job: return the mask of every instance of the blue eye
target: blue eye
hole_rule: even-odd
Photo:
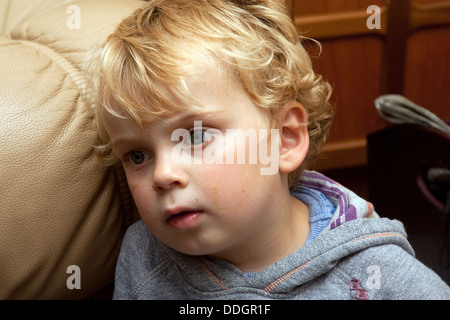
[[[143,163],[148,160],[149,160],[150,157],[146,152],[142,151],[131,151],[128,156],[131,163],[135,165],[139,165]]]
[[[193,130],[189,132],[190,136],[190,141],[191,145],[200,145],[210,141],[212,137],[212,134],[206,130],[197,129],[193,129]]]

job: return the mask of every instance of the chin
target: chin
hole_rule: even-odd
[[[201,256],[210,255],[214,253],[215,252],[211,248],[207,248],[198,244],[193,244],[189,245],[189,243],[183,242],[183,244],[181,245],[172,245],[165,243],[173,249],[183,254],[189,255],[192,256]]]

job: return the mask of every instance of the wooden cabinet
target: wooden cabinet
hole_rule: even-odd
[[[435,113],[444,120],[450,121],[450,1],[433,0],[292,0],[287,3],[300,34],[320,41],[323,47],[321,55],[312,59],[315,69],[332,84],[334,91],[332,98],[336,114],[329,138],[318,161],[315,165],[315,169],[326,170],[365,165],[367,161],[366,150],[366,138],[368,134],[385,127],[387,123],[379,117],[373,102],[378,96],[388,93],[398,93]],[[367,10],[371,5],[379,9],[379,28],[369,28],[367,21],[372,22],[378,12]],[[316,56],[317,50],[313,49],[310,54]]]

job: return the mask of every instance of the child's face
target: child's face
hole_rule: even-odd
[[[227,257],[233,252],[245,251],[250,246],[267,237],[271,225],[276,224],[279,194],[286,182],[279,173],[268,175],[261,174],[261,168],[268,168],[267,164],[254,163],[250,163],[248,154],[243,164],[235,158],[231,165],[221,161],[218,156],[221,152],[225,160],[225,154],[249,152],[249,139],[242,147],[237,143],[231,143],[232,139],[240,139],[230,129],[259,133],[258,129],[268,129],[268,122],[263,113],[251,100],[241,87],[237,85],[226,76],[216,77],[210,72],[206,72],[202,77],[190,78],[187,83],[195,98],[205,107],[185,106],[182,113],[167,119],[155,121],[142,132],[132,120],[121,119],[108,115],[104,115],[104,122],[111,139],[114,151],[123,163],[129,186],[142,219],[153,233],[166,244],[178,251],[194,255],[214,255],[220,257]],[[174,154],[192,155],[191,160],[193,164],[175,160]],[[177,129],[188,134],[186,139],[173,141],[172,136]],[[194,155],[194,149],[203,151],[203,161],[197,165],[198,155]],[[194,121],[201,121],[203,128],[194,128]],[[267,139],[262,139],[262,143],[267,143],[270,154],[271,146]]]

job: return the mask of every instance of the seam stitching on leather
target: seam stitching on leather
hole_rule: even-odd
[[[86,86],[86,82],[81,72],[76,68],[68,60],[58,53],[52,49],[48,47],[38,43],[26,40],[18,40],[19,42],[29,46],[36,49],[46,55],[60,66],[67,73],[78,88],[81,94],[85,91]]]

